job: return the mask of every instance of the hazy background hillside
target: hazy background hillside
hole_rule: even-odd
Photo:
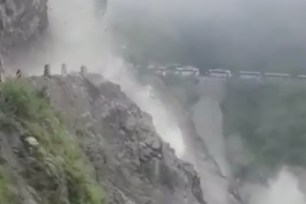
[[[109,2],[107,19],[111,22],[111,28],[114,32],[118,46],[128,59],[138,64],[159,63],[167,64],[171,63],[190,64],[203,69],[221,67],[225,67],[235,70],[239,69],[279,71],[306,72],[306,39],[306,27],[304,23],[306,19],[306,2],[302,0],[252,0],[248,1],[240,0],[192,0],[188,1],[178,0],[174,1],[148,0],[133,0],[123,1],[115,0]]]

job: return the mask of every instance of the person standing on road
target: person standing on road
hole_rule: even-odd
[[[65,63],[63,63],[61,67],[61,75],[63,76],[67,76],[67,67]]]
[[[81,69],[80,71],[82,76],[85,76],[83,75],[87,74],[87,67],[83,65],[82,64]]]
[[[44,67],[44,71],[43,76],[46,77],[50,78],[51,76],[50,69],[50,65],[48,64],[47,63]]]
[[[16,73],[16,78],[18,79],[22,77],[22,73],[20,69],[18,69]]]
[[[0,81],[1,83],[4,82],[5,78],[4,76],[5,74],[5,70],[4,61],[2,56],[0,53]]]

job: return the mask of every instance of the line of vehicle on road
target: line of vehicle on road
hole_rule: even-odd
[[[297,75],[286,73],[268,73],[270,72],[265,73],[253,71],[241,71],[238,73],[238,77],[242,79],[251,79],[260,80],[264,78],[295,78],[306,79],[306,75]],[[231,70],[221,69],[209,69],[204,75],[209,77],[220,78],[225,79],[234,77],[237,76],[230,71]]]
[[[243,79],[250,80],[252,79],[257,80],[261,80],[265,78],[273,78],[277,79],[288,78],[293,78],[306,79],[306,75],[298,74],[281,73],[277,72],[269,72],[265,73],[256,71],[246,71],[242,70],[237,73],[233,73],[233,72],[227,69],[210,69],[204,73],[201,73],[200,69],[195,67],[189,66],[185,66],[159,67],[155,67],[153,66],[148,68],[159,75],[166,76],[170,75],[189,76],[193,76],[197,77],[202,76],[214,78],[225,79],[236,77]]]

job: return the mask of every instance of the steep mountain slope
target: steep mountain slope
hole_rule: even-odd
[[[82,147],[95,169],[97,180],[101,181],[106,191],[106,199],[108,203],[136,203],[177,204],[206,203],[203,198],[199,178],[191,165],[184,163],[176,158],[173,150],[167,144],[163,143],[156,133],[149,115],[143,112],[130,100],[120,91],[120,87],[105,80],[100,75],[94,75],[88,76],[90,80],[77,75],[72,75],[65,78],[59,76],[48,79],[38,77],[32,79],[32,83],[39,89],[46,87],[45,92],[49,97],[52,105],[58,111],[63,112],[63,118],[70,130],[77,135]]]
[[[177,159],[174,153],[167,144],[163,143],[153,128],[150,116],[143,112],[120,91],[120,87],[104,80],[101,76],[92,75],[90,80],[77,74],[66,77],[56,76],[51,78],[33,77],[30,81],[12,80],[1,85],[1,110],[0,137],[1,141],[0,150],[1,161],[0,166],[0,203],[10,203],[35,204],[42,203],[51,204],[55,203],[64,204],[84,203],[88,204],[109,203],[122,203],[191,204],[206,204],[203,198],[199,179],[192,166]]]
[[[0,154],[2,159],[0,165],[0,203],[51,204],[96,204],[101,203],[172,204],[205,204],[199,178],[191,165],[182,162],[175,156],[174,152],[167,144],[163,143],[153,127],[151,117],[142,111],[120,91],[120,87],[104,80],[101,76],[93,75],[88,79],[76,74],[65,77],[55,76],[50,78],[34,77],[29,82],[34,86],[34,90],[25,82],[13,80],[0,85],[2,93],[0,97],[4,106],[0,121],[4,125],[0,126],[1,149]],[[19,46],[33,38],[48,25],[47,0],[31,0],[27,1],[11,0],[0,2],[0,55],[12,46]],[[92,15],[86,16],[91,20]]]

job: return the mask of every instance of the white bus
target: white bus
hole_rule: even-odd
[[[208,76],[212,77],[223,78],[228,78],[232,77],[232,74],[230,70],[222,69],[212,69],[208,70]]]
[[[183,76],[199,76],[199,69],[191,66],[186,66],[184,67],[177,67],[176,70],[180,72],[179,73]]]
[[[291,75],[286,73],[265,73],[265,77],[268,78],[290,78]]]
[[[252,71],[240,71],[239,74],[240,78],[245,79],[250,79],[261,80],[262,78],[262,74],[260,72]]]

